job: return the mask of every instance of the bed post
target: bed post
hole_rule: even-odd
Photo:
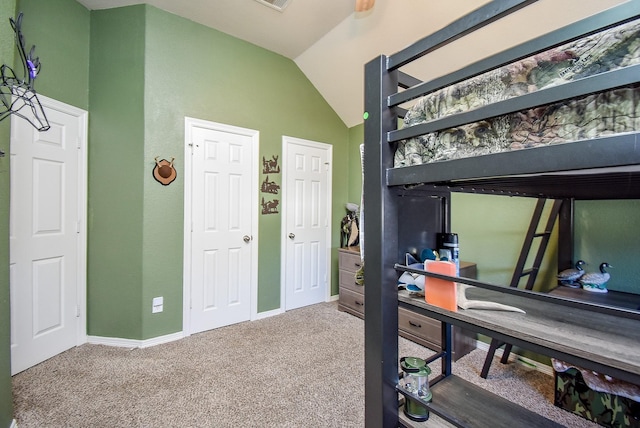
[[[364,204],[367,219],[364,223],[365,243],[365,282],[366,286],[365,301],[365,423],[367,427],[395,427],[398,423],[398,396],[396,390],[398,379],[398,327],[397,276],[392,268],[398,252],[398,232],[396,209],[390,190],[386,185],[386,169],[392,167],[395,144],[389,144],[387,134],[397,128],[397,116],[394,108],[387,107],[387,97],[398,90],[398,71],[387,71],[387,57],[381,56],[365,65],[364,184]]]

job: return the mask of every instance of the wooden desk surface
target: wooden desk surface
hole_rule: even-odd
[[[473,287],[466,292],[469,299],[488,300],[506,304],[525,310],[526,314],[510,312],[472,309],[451,312],[435,306],[429,305],[422,299],[411,298],[406,292],[400,292],[398,297],[400,306],[409,307],[416,312],[493,337],[518,346],[610,375],[640,385],[640,319],[626,318],[529,298]]]

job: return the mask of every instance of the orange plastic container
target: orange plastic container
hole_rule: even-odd
[[[456,282],[425,276],[425,301],[430,304],[452,311],[457,311],[457,287]],[[427,260],[425,263],[425,271],[456,277],[456,267],[453,262],[443,261],[435,261]]]

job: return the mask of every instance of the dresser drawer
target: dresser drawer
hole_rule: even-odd
[[[339,304],[359,313],[360,314],[364,314],[364,295],[347,289],[339,289]]]
[[[410,311],[404,308],[398,308],[398,321],[399,329],[419,338],[425,340],[438,347],[438,350],[441,346],[441,322]]]
[[[357,252],[343,250],[339,252],[339,269],[349,271],[355,273],[362,266],[362,262],[359,253]]]
[[[343,270],[339,270],[339,286],[341,290],[346,289],[357,292],[357,293],[364,294],[364,286],[356,284],[355,279],[355,273],[350,271]]]

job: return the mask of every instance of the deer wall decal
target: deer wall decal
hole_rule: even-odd
[[[21,78],[16,75],[13,69],[5,64],[0,67],[0,121],[12,114],[16,115],[26,120],[39,131],[47,131],[50,127],[48,120],[34,88],[34,82],[40,70],[41,65],[38,57],[34,57],[35,45],[27,53],[21,28],[23,15],[21,12],[16,19],[8,18],[15,33],[15,40],[23,70]],[[25,109],[30,109],[34,117],[25,115]]]

